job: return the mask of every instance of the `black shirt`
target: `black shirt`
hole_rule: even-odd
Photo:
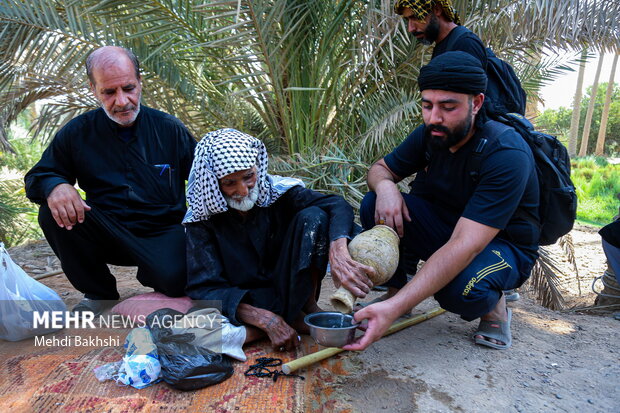
[[[463,26],[458,26],[453,29],[450,32],[441,42],[437,43],[433,51],[432,58],[434,58],[444,53],[451,51],[463,51],[477,58],[481,63],[483,68],[486,70],[487,66],[487,58],[486,49],[478,36]],[[458,39],[454,41],[451,47],[449,48],[451,42],[450,39],[455,36],[459,36],[459,33],[462,33]]]
[[[119,219],[131,230],[152,230],[164,225],[181,223],[185,212],[185,183],[191,167],[196,142],[182,123],[173,116],[141,105],[141,109],[134,125],[129,139],[122,139],[118,125],[107,117],[102,108],[83,114],[72,120],[58,132],[38,163],[25,176],[27,198],[39,204],[45,202],[51,191],[59,184],[66,183],[73,185],[77,182],[86,195],[86,202]]]
[[[470,159],[482,134],[478,129],[471,139],[454,153],[447,149],[428,152],[424,139],[424,124],[414,130],[405,141],[383,159],[392,172],[403,178],[425,169],[425,181],[416,184],[425,188],[416,188],[416,192],[437,206],[436,212],[448,223],[454,225],[461,216],[491,227],[500,229],[499,237],[512,243],[533,258],[537,257],[539,230],[537,225],[539,198],[539,186],[532,153],[526,142],[511,128],[499,136],[484,136],[488,141],[483,151],[478,180],[474,181],[470,175]],[[522,213],[516,214],[518,208],[525,215],[535,217],[535,222],[521,217]],[[427,162],[426,158],[427,151],[431,156]]]
[[[295,245],[284,245],[285,236],[296,213],[305,208],[315,206],[327,212],[329,219],[329,241],[344,237],[352,238],[355,233],[353,210],[345,200],[335,195],[326,195],[298,186],[290,189],[269,207],[254,207],[244,218],[234,209],[212,216],[209,220],[186,224],[187,257],[188,263],[188,280],[186,292],[193,300],[222,300],[222,313],[237,325],[236,310],[243,297],[253,290],[262,290],[269,289],[273,281],[275,268],[282,252],[299,247]]]

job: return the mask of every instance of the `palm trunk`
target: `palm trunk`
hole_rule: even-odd
[[[584,49],[582,53],[578,76],[577,85],[574,97],[573,108],[568,145],[569,156],[572,157],[576,156],[577,136],[578,136],[580,115],[582,93],[585,70],[587,59],[587,49]]]
[[[604,106],[601,117],[600,127],[597,140],[595,152],[595,156],[603,156],[604,152],[605,138],[609,112],[614,85],[614,80],[619,54],[616,53],[613,60],[612,67],[607,90],[606,95]]]
[[[589,104],[584,125],[581,144],[580,149],[578,156],[582,157],[587,155],[587,149],[589,141],[589,137],[593,115],[596,99],[598,88],[598,84],[604,58],[604,53],[600,53],[599,60],[597,67],[594,82],[592,86],[592,90]]]

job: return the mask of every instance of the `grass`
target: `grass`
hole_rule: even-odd
[[[617,197],[620,192],[620,164],[610,163],[606,158],[598,157],[586,157],[573,159],[571,167],[572,171],[571,176],[577,192],[578,200],[577,220],[596,225],[604,225],[612,221],[619,211],[620,201]]]

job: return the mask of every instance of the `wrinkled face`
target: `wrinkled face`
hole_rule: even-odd
[[[422,96],[422,110],[424,122],[426,126],[426,138],[433,148],[451,148],[460,143],[467,137],[472,130],[473,121],[481,106],[484,99],[484,94],[474,95],[475,96],[460,93],[438,90],[429,89],[421,92]]]
[[[94,84],[91,83],[92,91],[109,118],[118,124],[122,127],[128,127],[134,124],[140,110],[141,88],[141,82],[140,78],[136,78],[136,74],[133,65],[129,59],[123,56],[113,63],[107,63],[93,69],[93,74]]]
[[[409,8],[404,8],[402,16],[407,22],[408,31],[420,42],[424,44],[429,45],[436,41],[439,34],[439,21],[434,13],[429,13],[424,20],[420,20],[413,16],[413,11]]]
[[[258,197],[257,174],[256,167],[239,171],[225,176],[219,180],[220,189],[229,207],[241,211],[249,211],[255,204]]]

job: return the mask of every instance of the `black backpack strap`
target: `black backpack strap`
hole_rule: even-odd
[[[482,154],[486,145],[488,141],[485,137],[481,137],[478,141],[468,161],[468,166],[469,174],[471,178],[474,182],[478,182],[479,175],[482,159]]]
[[[482,136],[477,143],[476,146],[472,152],[468,161],[468,168],[469,174],[473,181],[478,182],[484,150],[488,142],[487,137],[501,135],[509,126],[497,121],[489,120],[482,126],[481,133]]]
[[[454,49],[454,45],[459,38],[470,30],[465,27],[461,25],[459,25],[453,29],[449,34],[447,41],[448,41],[446,45],[446,51],[453,51]]]

